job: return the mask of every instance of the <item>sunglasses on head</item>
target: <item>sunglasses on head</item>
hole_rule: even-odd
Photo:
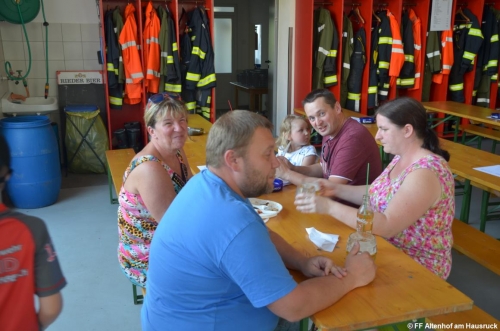
[[[151,96],[150,97],[148,101],[154,104],[157,104],[167,99],[172,99],[177,100],[181,97],[179,95],[175,93],[163,92],[161,93],[155,94]]]

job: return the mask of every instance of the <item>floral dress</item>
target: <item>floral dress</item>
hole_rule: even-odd
[[[121,189],[119,194],[118,221],[118,231],[119,237],[118,254],[118,258],[121,269],[134,285],[145,287],[146,277],[146,272],[148,267],[150,244],[158,223],[153,217],[146,207],[140,195],[126,191],[124,187],[125,181],[133,170],[138,166],[144,162],[151,161],[160,163],[169,174],[173,184],[176,195],[186,183],[188,176],[187,167],[184,163],[179,150],[176,155],[181,166],[181,170],[182,174],[180,176],[176,173],[167,165],[153,155],[146,155],[133,160],[125,172]]]
[[[451,229],[455,211],[454,186],[454,179],[447,162],[439,156],[430,153],[406,168],[398,177],[391,181],[390,173],[399,160],[400,156],[395,156],[393,160],[376,180],[371,184],[369,192],[371,206],[375,212],[383,213],[409,173],[418,169],[428,169],[434,172],[441,184],[441,198],[420,218],[402,232],[387,240],[441,278],[446,279],[449,275],[451,268],[451,250],[453,242],[453,238]]]

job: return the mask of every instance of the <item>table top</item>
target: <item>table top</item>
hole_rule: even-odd
[[[500,126],[500,120],[488,118],[495,111],[489,108],[482,107],[461,103],[450,101],[435,101],[431,102],[421,102],[427,110],[444,113],[446,114],[468,119],[482,123],[489,124],[496,126]]]
[[[241,89],[248,90],[257,93],[263,94],[267,94],[268,93],[268,89],[267,87],[263,87],[257,88],[259,87],[254,87],[248,86],[238,82],[230,82],[230,84],[235,86]]]
[[[347,330],[368,328],[387,324],[463,310],[472,309],[472,300],[449,284],[432,273],[382,238],[377,236],[377,252],[376,263],[378,267],[376,278],[370,285],[356,289],[348,294],[335,304],[311,317],[316,325],[323,330]],[[269,228],[280,234],[285,240],[297,249],[308,256],[321,254],[330,258],[337,264],[343,265],[345,260],[345,251],[346,239],[354,230],[331,217],[317,214],[303,214],[297,211],[293,203],[296,188],[292,185],[287,187],[281,192],[264,195],[261,198],[278,202],[283,205],[283,210],[275,217],[270,219],[267,224]],[[314,227],[320,231],[340,235],[339,242],[332,253],[317,250],[316,246],[309,240],[305,228]],[[305,277],[294,271],[293,276],[298,281],[303,281]]]
[[[349,330],[366,328],[423,317],[470,309],[472,305],[472,300],[432,273],[380,237],[376,239],[378,246],[377,262],[378,268],[376,280],[368,286],[354,290],[332,306],[311,316],[317,327],[328,330]],[[261,198],[276,201],[283,205],[283,210],[266,224],[278,233],[289,243],[300,251],[309,256],[320,254],[330,257],[337,263],[343,265],[345,257],[345,239],[353,230],[335,219],[325,216],[305,214],[296,211],[294,204],[295,186],[286,186],[283,191],[262,196]],[[338,246],[332,253],[318,252],[316,247],[309,241],[305,228],[312,226],[323,232],[341,234]],[[205,164],[206,135],[192,137],[195,141],[186,143],[185,150],[194,173],[200,172],[197,166]],[[292,272],[295,279],[300,282],[305,279],[300,273]],[[196,126],[194,121],[189,118],[189,126]],[[211,125],[208,121],[205,125],[206,132]]]

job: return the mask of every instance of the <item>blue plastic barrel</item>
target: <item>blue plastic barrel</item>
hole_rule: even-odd
[[[61,185],[61,172],[59,162],[58,147],[56,138],[48,116],[20,116],[0,119],[0,129],[10,148],[12,160],[11,164],[12,174],[6,188],[14,207],[29,209],[45,207],[55,203],[58,197]]]

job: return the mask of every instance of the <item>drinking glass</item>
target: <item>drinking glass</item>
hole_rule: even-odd
[[[377,248],[375,236],[370,233],[365,233],[355,232],[350,234],[347,241],[346,250],[347,255],[357,241],[360,245],[359,253],[365,252],[368,252],[371,257],[375,260],[377,252]]]
[[[317,185],[313,183],[307,183],[297,186],[296,195],[303,193],[303,194],[308,195],[315,195],[317,190],[318,190]]]

